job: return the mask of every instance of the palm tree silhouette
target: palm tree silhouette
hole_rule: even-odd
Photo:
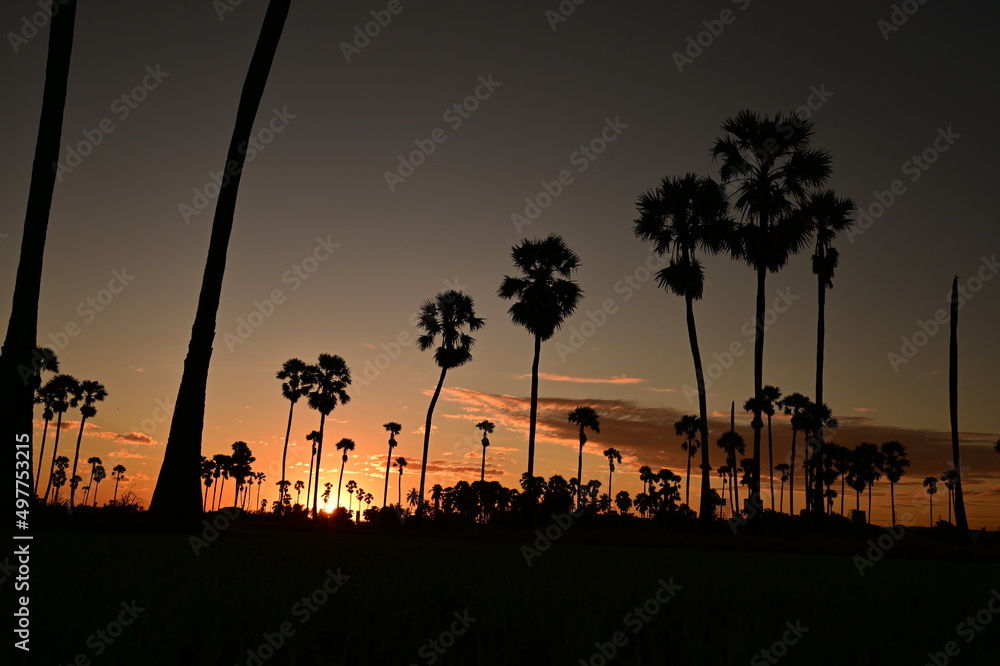
[[[401,433],[402,427],[399,423],[393,422],[383,423],[383,428],[390,433],[390,437],[388,441],[388,454],[386,466],[384,487],[383,500],[382,506],[387,506],[387,495],[389,479],[389,473],[393,449],[398,445],[394,437]]]
[[[348,438],[344,438],[337,442],[336,447],[337,451],[343,451],[342,458],[342,465],[338,482],[338,488],[337,505],[340,506],[341,489],[343,485],[343,477],[344,471],[348,457],[348,452],[355,450],[355,442]],[[319,467],[317,464],[317,480],[319,475]]]
[[[686,441],[681,443],[682,450],[686,452],[687,465],[685,495],[685,504],[690,506],[689,502],[691,459],[695,454],[699,448],[700,444],[695,438],[701,430],[700,417],[693,415],[685,415],[674,424],[676,435],[686,437]],[[703,476],[707,477],[707,473]]]
[[[780,404],[782,393],[780,388],[772,385],[765,385],[762,389],[760,397],[761,403],[761,410],[767,417],[768,439],[768,468],[773,470],[773,449],[772,420],[777,408]],[[771,502],[771,510],[774,511],[774,505],[773,498],[774,492],[773,484],[774,480],[773,475],[769,473],[769,483]]]
[[[954,491],[958,476],[957,472],[953,469],[947,469],[939,479],[944,483],[948,496],[948,522],[952,523],[952,496]]]
[[[727,496],[727,486],[728,480],[733,476],[733,469],[728,465],[723,465],[717,468],[717,474],[722,480],[722,497],[724,501]],[[729,499],[730,508],[732,509],[733,502],[731,489],[730,488]],[[724,448],[720,438],[719,444],[720,448]]]
[[[327,481],[324,485],[324,491],[321,496],[322,496],[324,508],[324,513],[326,510],[332,488],[332,483]]]
[[[55,396],[50,388],[48,384],[38,388],[35,397],[35,403],[43,405],[43,436],[40,449],[38,455],[38,466],[34,486],[35,495],[37,496],[41,476],[48,426],[50,422],[55,416],[54,408],[55,402]]]
[[[889,441],[883,443],[880,450],[882,459],[882,463],[885,474],[890,483],[891,511],[892,525],[896,525],[896,516],[894,502],[894,486],[905,474],[905,469],[910,466],[905,447],[897,441]]]
[[[319,431],[314,430],[307,434],[305,439],[311,443],[311,451],[310,462],[308,471],[306,484],[307,494],[306,504],[308,507],[310,493],[312,486],[313,471],[317,458],[317,448],[321,438]]]
[[[924,479],[923,484],[929,497],[930,503],[930,526],[934,527],[933,512],[933,496],[937,491],[937,480],[934,476],[929,476]]]
[[[408,505],[411,507],[416,507],[419,502],[419,496],[416,488],[413,488],[408,492],[407,497]]]
[[[45,243],[54,188],[58,171],[51,166],[59,162],[62,149],[62,128],[75,24],[76,0],[68,0],[49,14],[51,25],[48,44],[46,69],[38,130],[33,160],[19,257],[7,330],[0,352],[0,385],[4,399],[5,413],[0,422],[0,432],[5,443],[14,442],[18,435],[33,432],[33,402],[36,385],[22,380],[21,370],[32,367],[33,352],[36,348],[38,311]]]
[[[402,480],[403,470],[408,464],[405,458],[401,457],[397,457],[392,466],[398,468],[399,472],[399,479],[398,481],[399,485],[398,489],[399,493],[398,502],[398,506],[402,507],[401,500],[401,496]]]
[[[357,524],[360,524],[362,515],[361,503],[363,502],[366,496],[366,491],[359,486],[356,491],[356,495],[358,499],[359,503],[359,508],[357,514],[356,520]]]
[[[242,441],[236,441],[231,446],[233,452],[230,458],[231,463],[229,473],[234,479],[234,507],[241,507],[240,494],[244,489],[246,479],[252,475],[251,464],[256,460],[247,444]]]
[[[434,484],[431,489],[431,499],[434,503],[434,509],[435,513],[439,513],[441,509],[441,502],[443,491],[443,487],[439,484]]]
[[[485,464],[486,448],[491,445],[488,438],[488,434],[494,433],[495,424],[488,420],[483,420],[476,424],[476,428],[483,431],[483,436],[481,442],[483,450],[482,456],[481,475],[480,483],[485,482]]]
[[[213,473],[215,469],[215,463],[204,456],[201,457],[201,476],[205,487],[203,501],[203,512],[207,510],[207,494],[209,489],[212,485],[213,477]]]
[[[620,514],[624,515],[628,513],[629,509],[633,506],[633,502],[628,492],[626,491],[619,491],[615,497],[614,503],[619,510]]]
[[[345,486],[348,493],[349,501],[349,505],[348,510],[350,514],[353,499],[353,495],[358,486],[354,480],[349,480]],[[339,500],[338,503],[339,506]]]
[[[796,213],[796,206],[804,200],[808,188],[821,186],[831,175],[831,156],[827,151],[808,148],[814,127],[811,121],[797,114],[777,114],[773,117],[762,116],[747,109],[724,120],[722,128],[726,134],[716,140],[712,153],[713,160],[721,160],[720,176],[723,183],[737,186],[735,208],[742,213],[729,245],[734,258],[743,260],[756,272],[757,284],[755,317],[754,396],[760,396],[763,388],[763,359],[765,324],[765,283],[768,272],[777,273],[785,266],[791,255],[803,249],[808,239],[808,228]],[[760,445],[762,424],[760,411],[755,409],[753,450],[754,472],[750,485],[750,494],[759,495]]]
[[[855,447],[854,454],[855,477],[867,484],[868,494],[868,508],[867,523],[871,523],[872,490],[875,482],[881,479],[884,466],[882,454],[878,447],[874,444],[863,442]]]
[[[113,506],[117,501],[117,494],[119,483],[124,476],[126,469],[123,465],[119,464],[112,469],[112,475],[115,479],[115,485],[114,494],[112,502]]]
[[[780,481],[779,512],[783,512],[783,497],[784,485],[789,479],[790,466],[786,463],[780,463],[774,467],[774,470],[780,474]]]
[[[524,327],[534,337],[534,355],[532,364],[527,473],[529,478],[534,478],[535,437],[537,422],[538,394],[538,372],[541,343],[551,338],[567,318],[574,313],[583,295],[582,290],[576,282],[569,279],[580,264],[579,258],[566,244],[561,236],[553,234],[542,240],[525,240],[512,248],[511,255],[514,265],[523,274],[518,277],[504,276],[497,295],[504,300],[515,299],[508,310],[513,323]]]
[[[290,406],[282,455],[281,472],[281,481],[285,481],[286,463],[294,408],[299,399],[307,395],[307,391],[304,385],[304,377],[308,367],[305,362],[297,358],[291,358],[284,362],[281,369],[276,374],[276,378],[282,381],[281,389],[283,397],[290,401]]]
[[[261,503],[260,496],[261,486],[266,478],[266,472],[259,472],[252,476],[256,479],[257,484],[256,505],[260,505]],[[266,499],[264,505],[266,507]]]
[[[583,448],[588,439],[584,429],[589,428],[596,434],[600,433],[599,417],[595,410],[589,407],[578,407],[569,413],[567,417],[569,422],[579,426],[579,437],[578,470],[577,479],[582,479],[582,456]],[[577,485],[576,500],[576,505],[580,505],[582,488],[578,481]],[[644,468],[649,473],[649,467],[640,468],[640,475]]]
[[[954,505],[956,526],[961,534],[967,538],[969,533],[969,527],[965,507],[961,472],[958,415],[958,350],[957,333],[959,304],[958,287],[958,277],[954,276],[951,293],[950,322],[949,367],[949,396],[952,448],[952,468],[957,473],[954,482]]]
[[[717,441],[717,446],[725,452],[727,464],[725,467],[729,474],[729,488],[731,509],[734,515],[738,512],[739,493],[736,476],[738,470],[737,461],[737,455],[742,455],[745,451],[745,442],[742,436],[735,429],[735,403],[731,402],[731,421],[730,430],[723,433]]]
[[[76,479],[81,442],[86,420],[96,415],[97,411],[95,404],[104,400],[108,394],[103,385],[95,381],[86,380],[80,383],[79,390],[73,397],[70,405],[74,407],[79,406],[81,414],[80,429],[77,440],[72,469],[72,478]],[[75,506],[76,483],[71,483],[70,500],[70,509]]]
[[[299,480],[294,483],[294,488],[297,492],[296,499],[296,504],[301,506],[301,492],[306,486],[305,482]]]
[[[92,482],[94,488],[93,493],[93,501],[92,506],[97,507],[97,496],[99,488],[99,484],[106,478],[106,470],[102,464],[97,464],[93,471]]]
[[[616,448],[608,448],[602,453],[609,460],[609,476],[608,497],[610,498],[612,490],[612,476],[615,470],[615,460],[620,464],[622,461],[622,455]]]
[[[231,463],[230,456],[223,454],[215,454],[213,457],[214,468],[213,477],[215,480],[215,487],[213,491],[213,507],[216,511],[221,505],[221,490],[224,485],[225,478],[228,478],[228,470]]]
[[[85,488],[85,492],[83,500],[83,504],[86,505],[90,489],[93,484],[94,474],[97,466],[102,464],[102,459],[96,456],[92,456],[86,462],[92,466],[90,480]]]
[[[704,268],[697,254],[698,249],[715,254],[724,249],[732,231],[732,221],[728,215],[729,204],[719,185],[712,180],[689,173],[680,178],[664,178],[658,189],[641,194],[636,206],[641,216],[634,222],[634,233],[640,240],[653,242],[655,254],[671,256],[668,265],[656,274],[659,286],[685,299],[687,329],[695,370],[698,393],[701,442],[709,442],[705,381],[692,302],[702,299],[704,287]],[[708,473],[711,468],[708,447],[702,446],[702,482],[700,515],[707,521],[715,510],[708,505],[710,482]],[[689,450],[689,462],[693,452]]]
[[[49,480],[43,502],[48,502],[49,492],[51,488],[51,480],[57,458],[61,428],[62,415],[69,409],[80,389],[80,384],[75,378],[69,375],[62,374],[54,377],[46,384],[53,403],[53,410],[56,416],[56,430],[49,476]]]
[[[315,484],[316,492],[313,493],[313,515],[317,515],[318,505],[318,491],[320,479],[325,419],[336,407],[350,402],[350,397],[345,390],[352,382],[349,368],[342,357],[324,353],[319,356],[318,363],[308,367],[304,381],[308,392],[307,399],[309,407],[319,412],[321,416],[318,442],[317,446]],[[340,489],[338,484],[338,504],[339,506]]]
[[[448,370],[462,366],[472,360],[471,348],[476,340],[469,334],[482,328],[486,321],[476,316],[473,299],[462,292],[451,290],[437,294],[434,299],[425,301],[421,306],[417,326],[425,332],[417,340],[420,351],[425,351],[434,346],[436,338],[440,335],[442,343],[434,350],[434,361],[442,371],[428,408],[425,425],[419,489],[421,509],[425,498],[425,481],[434,408],[438,399]]]
[[[800,393],[795,392],[786,396],[778,402],[785,415],[791,415],[792,437],[790,459],[789,485],[790,515],[795,516],[794,507],[795,464],[797,459],[796,445],[797,433],[805,426],[806,413],[812,403],[808,397]]]
[[[221,182],[216,203],[209,248],[190,341],[174,409],[163,461],[150,505],[150,512],[161,517],[196,522],[201,513],[198,504],[199,469],[204,421],[206,390],[229,242],[232,230],[238,191],[246,162],[247,147],[291,0],[270,0],[241,94],[234,127],[225,162],[226,177]]]
[[[55,463],[55,470],[51,480],[51,485],[55,487],[54,504],[59,504],[59,495],[61,487],[65,484],[67,480],[66,469],[69,464],[69,459],[65,456],[57,456]]]

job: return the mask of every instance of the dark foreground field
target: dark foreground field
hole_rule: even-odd
[[[560,539],[528,566],[521,550],[524,540],[420,534],[349,534],[286,530],[246,530],[232,527],[196,555],[187,537],[102,531],[40,532],[32,545],[32,653],[32,664],[226,664],[348,664],[604,664],[601,648],[618,664],[934,664],[927,653],[940,653],[937,666],[944,664],[946,643],[954,641],[952,664],[996,664],[1000,648],[1000,616],[977,631],[962,623],[967,616],[986,618],[991,597],[1000,587],[1000,563],[886,557],[860,576],[849,552],[864,553],[863,542],[836,555],[608,543],[592,544]]]

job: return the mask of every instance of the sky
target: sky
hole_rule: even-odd
[[[513,487],[524,470],[533,339],[511,322],[496,288],[513,269],[509,249],[523,239],[559,233],[582,260],[576,276],[585,296],[578,310],[542,349],[537,474],[575,476],[577,439],[565,415],[580,404],[595,407],[603,425],[584,450],[584,478],[608,479],[607,446],[625,454],[612,486],[637,493],[639,466],[685,471],[674,421],[698,410],[682,300],[660,289],[652,276],[663,264],[632,234],[636,197],[668,175],[719,173],[708,152],[725,118],[745,108],[768,114],[801,110],[816,124],[813,145],[834,153],[831,189],[859,203],[859,227],[836,242],[842,257],[827,303],[826,400],[842,424],[832,439],[843,445],[899,440],[913,463],[897,490],[897,511],[921,525],[929,519],[923,477],[943,474],[950,461],[947,330],[934,324],[955,275],[966,292],[960,316],[960,421],[967,502],[971,526],[1000,527],[1000,458],[990,450],[1000,433],[996,395],[1000,232],[991,195],[998,131],[985,85],[998,60],[991,29],[1000,18],[996,3],[893,3],[669,2],[563,2],[298,2],[293,3],[264,95],[237,206],[208,387],[203,454],[227,453],[237,439],[248,442],[267,477],[261,496],[274,499],[288,409],[274,374],[291,356],[313,362],[321,352],[342,355],[355,375],[351,402],[330,414],[322,480],[336,482],[340,460],[332,444],[344,436],[358,443],[344,473],[380,498],[389,420],[404,424],[394,455],[408,458],[403,494],[418,483],[423,420],[438,373],[430,353],[417,350],[411,317],[424,300],[453,287],[470,294],[487,325],[477,333],[473,363],[449,372],[434,419],[427,485],[477,479],[481,452],[475,422],[496,421],[487,460],[487,478]],[[170,3],[80,3],[63,130],[63,156],[51,213],[39,313],[39,342],[57,350],[64,372],[104,383],[110,394],[88,426],[81,453],[128,469],[123,487],[148,502],[159,467],[192,325],[214,208],[213,174],[222,169],[241,88],[267,3],[182,0]],[[0,7],[0,75],[4,91],[0,192],[0,305],[7,321],[44,80],[47,22],[34,1],[11,0]],[[755,280],[747,266],[723,256],[705,258],[706,284],[696,315],[708,386],[713,467],[721,460],[714,440],[727,426],[731,400],[740,405],[753,392],[752,327]],[[816,283],[805,252],[768,280],[764,382],[809,395],[815,386]],[[318,427],[318,415],[299,403],[289,449],[290,479],[305,478],[310,454],[304,435]],[[775,464],[787,455],[791,432],[784,417],[775,418]],[[888,521],[888,486],[875,486],[874,520]],[[80,424],[71,410],[59,451]],[[750,442],[749,415],[737,409],[738,428]],[[943,491],[935,497],[935,517],[946,513]]]

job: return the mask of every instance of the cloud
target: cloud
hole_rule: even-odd
[[[97,433],[99,437],[111,439],[119,443],[123,443],[143,445],[156,445],[159,443],[149,436],[143,433],[132,431],[125,433],[116,433],[108,431]]]
[[[852,411],[861,412],[874,412],[878,410],[872,408],[858,407],[854,407],[853,406]]]
[[[587,384],[610,384],[614,385],[631,384],[636,384],[645,382],[646,380],[638,378],[623,377],[580,377],[548,373],[539,373],[539,379],[550,381]],[[530,378],[530,375],[518,375],[517,379],[525,379]]]
[[[109,457],[125,459],[134,459],[148,458],[149,456],[137,453],[131,452],[125,449],[126,448],[122,448],[117,451],[108,454]]]
[[[672,393],[676,393],[677,391],[676,389],[668,388],[657,388],[647,387],[642,390],[653,392]]]

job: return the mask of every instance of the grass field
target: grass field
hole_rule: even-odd
[[[808,628],[775,664],[923,664],[951,640],[961,649],[953,664],[996,664],[1000,649],[1000,617],[967,643],[955,626],[986,607],[993,590],[1000,589],[1000,564],[995,562],[885,558],[860,576],[850,553],[864,554],[865,544],[845,545],[837,555],[558,540],[528,566],[521,549],[529,540],[423,533],[340,533],[230,528],[196,554],[186,536],[115,532],[53,531],[36,533],[32,553],[32,664],[325,664],[602,664],[596,644],[614,645],[614,632],[620,632],[614,664],[772,664],[760,654],[788,632],[788,623]],[[325,601],[317,591],[311,608],[301,601],[321,588],[330,571],[348,577]],[[681,587],[666,603],[651,602],[663,581]],[[108,644],[96,631],[115,632],[119,616],[132,623]],[[270,655],[267,634],[276,643],[284,622],[288,638]],[[451,646],[442,653],[428,644],[433,639]],[[643,616],[633,612],[650,601]],[[122,609],[134,601],[132,616]]]

